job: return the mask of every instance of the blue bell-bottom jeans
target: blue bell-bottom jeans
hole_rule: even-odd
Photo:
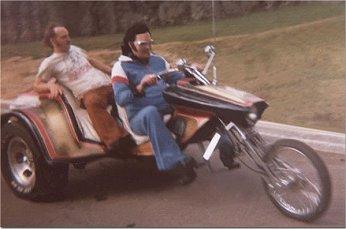
[[[156,162],[158,169],[162,171],[169,170],[173,168],[180,162],[184,163],[186,159],[186,155],[183,154],[173,138],[172,135],[164,123],[162,115],[155,106],[147,106],[138,112],[130,121],[130,126],[134,133],[141,135],[145,135],[149,136],[154,152]]]

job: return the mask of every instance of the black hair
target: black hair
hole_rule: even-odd
[[[122,52],[123,55],[132,57],[133,55],[131,48],[128,43],[131,42],[133,42],[135,39],[137,34],[142,34],[147,32],[151,35],[150,31],[147,25],[144,23],[138,22],[140,23],[136,23],[129,28],[127,30],[123,39],[123,45],[121,46]]]

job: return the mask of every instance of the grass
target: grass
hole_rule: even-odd
[[[220,36],[239,35],[251,33],[256,33],[277,28],[299,24],[322,19],[338,15],[344,14],[344,3],[334,4],[329,4],[313,3],[308,5],[296,6],[289,6],[270,12],[258,12],[248,15],[248,16],[216,21],[216,36]],[[154,37],[159,43],[163,43],[172,41],[193,41],[212,38],[212,30],[210,21],[202,23],[195,23],[192,27],[191,25],[170,27],[164,28],[157,31],[155,29],[153,32]]]
[[[270,106],[263,116],[265,120],[340,132],[345,132],[345,28],[344,3],[334,4],[314,3],[306,5],[286,7],[272,12],[259,12],[244,17],[220,21],[217,24],[217,33],[218,37],[215,42],[210,36],[210,23],[199,23],[192,25],[161,28],[156,28],[152,31],[154,39],[158,44],[154,46],[156,52],[160,53],[172,62],[179,57],[185,57],[192,61],[204,63],[206,59],[203,53],[203,47],[212,42],[216,46],[217,54],[216,64],[220,83],[248,91],[265,99],[269,102]],[[120,33],[115,35],[101,36],[90,38],[74,38],[75,43],[88,50],[101,49],[114,49],[119,46],[121,37]],[[32,51],[38,59],[43,56],[36,43],[20,44],[22,53]],[[1,54],[8,57],[15,56],[13,49],[3,49],[9,46],[4,46]],[[99,56],[105,61],[109,62],[115,59],[118,53]]]
[[[252,36],[239,41],[228,41],[223,44],[217,45],[222,47],[218,60],[220,78],[224,83],[233,85],[261,95],[268,100],[271,105],[264,117],[265,119],[280,122],[337,131],[344,131],[345,117],[344,109],[345,87],[345,57],[344,17],[303,28],[299,28],[289,31],[284,30],[263,36]],[[237,45],[241,47],[235,49]]]
[[[345,132],[345,107],[344,100],[346,96],[345,89],[345,17],[340,17],[328,19],[308,25],[298,26],[289,28],[285,27],[263,33],[252,34],[239,37],[235,36],[225,37],[215,42],[217,53],[216,65],[217,65],[219,82],[248,91],[266,99],[270,105],[263,118],[267,120],[308,127],[340,132]],[[165,53],[168,57],[175,49],[175,55],[170,56],[171,61],[179,56],[192,57],[194,61],[204,62],[205,58],[199,59],[197,58],[203,56],[201,48],[209,42],[200,42],[180,43],[158,47],[158,52]]]

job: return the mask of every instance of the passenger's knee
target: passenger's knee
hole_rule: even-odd
[[[154,106],[147,106],[141,110],[143,111],[141,112],[145,113],[145,114],[150,116],[151,115],[159,114],[158,109]]]
[[[154,106],[148,106],[144,108],[143,107],[142,113],[146,119],[155,119],[160,116],[158,109]]]

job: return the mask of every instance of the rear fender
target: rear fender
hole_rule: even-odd
[[[1,126],[3,126],[9,123],[13,122],[17,122],[23,125],[29,132],[33,138],[34,141],[36,145],[40,148],[41,152],[48,163],[52,164],[54,162],[53,161],[49,153],[45,143],[41,136],[37,127],[26,115],[19,111],[14,110],[8,113],[2,114],[1,117]]]
[[[82,141],[85,139],[80,139],[75,130],[79,127],[74,126],[64,104],[58,100],[41,99],[41,105],[38,107],[33,107],[25,109],[21,109],[13,110],[8,113],[2,115],[2,122],[7,122],[12,117],[23,124],[30,132],[38,145],[44,153],[47,161],[60,162],[67,162],[83,160],[90,160],[97,157],[104,156],[106,153],[104,147],[98,143]]]

